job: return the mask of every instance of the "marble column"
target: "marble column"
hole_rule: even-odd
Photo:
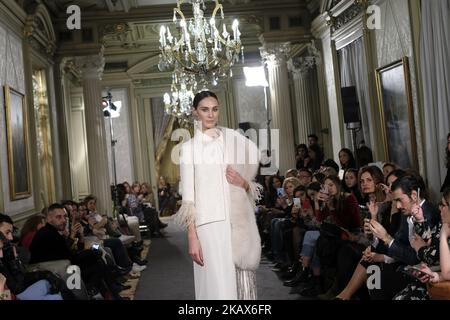
[[[99,213],[112,213],[112,202],[111,198],[109,170],[107,151],[107,145],[104,120],[103,111],[101,105],[102,99],[101,76],[103,72],[105,61],[102,53],[98,55],[78,57],[76,57],[75,62],[77,69],[81,71],[83,90],[83,97],[84,103],[86,132],[89,168],[90,192],[98,198],[97,205]]]
[[[295,146],[289,86],[288,71],[286,62],[290,47],[290,43],[284,43],[280,44],[267,44],[260,48],[261,55],[268,69],[271,108],[272,118],[271,129],[279,130],[279,141],[272,141],[272,161],[274,156],[278,160],[280,173],[282,176],[289,168],[295,168]]]
[[[311,89],[309,84],[310,78],[310,67],[303,57],[288,60],[288,70],[292,73],[294,81],[295,100],[297,113],[298,133],[298,139],[299,143],[308,144],[308,135],[313,133],[314,124],[313,120],[311,100],[312,100],[311,93]]]

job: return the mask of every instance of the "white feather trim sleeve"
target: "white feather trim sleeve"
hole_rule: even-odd
[[[184,229],[187,229],[188,226],[196,223],[196,211],[194,203],[190,201],[182,201],[182,205],[178,211],[174,216],[174,220],[175,224]]]
[[[257,202],[263,199],[264,193],[264,189],[262,185],[256,182],[252,181],[249,182],[249,187],[248,194],[249,196],[253,206],[255,206],[255,202]]]

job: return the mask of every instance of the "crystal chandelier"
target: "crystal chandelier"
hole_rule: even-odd
[[[166,114],[174,116],[184,121],[189,122],[191,119],[191,108],[195,94],[197,91],[197,83],[193,74],[187,74],[180,69],[176,69],[172,74],[171,94],[167,93],[164,94],[164,98],[165,110]]]
[[[159,39],[161,52],[158,67],[160,71],[173,70],[171,93],[165,95],[166,112],[181,118],[188,118],[192,104],[192,99],[200,85],[204,90],[209,85],[217,85],[220,79],[233,76],[231,68],[238,61],[241,55],[244,61],[243,48],[240,37],[239,22],[235,19],[230,27],[233,34],[229,34],[225,21],[222,5],[216,0],[211,0],[215,5],[210,18],[205,17],[204,12],[206,8],[205,2],[210,0],[177,0],[177,6],[173,11],[173,22],[175,26],[172,30],[167,26],[161,26]],[[192,4],[193,18],[186,18],[180,7],[183,3]],[[220,18],[215,17],[220,11]]]

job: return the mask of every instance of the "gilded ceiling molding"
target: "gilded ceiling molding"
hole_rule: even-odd
[[[27,16],[25,22],[23,29],[23,34],[28,40],[32,47],[50,56],[54,55],[56,48],[56,38],[55,33],[53,27],[52,20],[48,11],[44,4],[39,4],[34,7],[32,7]]]

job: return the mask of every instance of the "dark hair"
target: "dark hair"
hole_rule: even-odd
[[[325,167],[329,167],[333,168],[336,172],[337,174],[339,171],[339,165],[332,159],[328,159],[326,160],[325,160],[323,164]]]
[[[407,173],[403,170],[401,169],[398,169],[394,170],[387,175],[385,182],[387,184],[388,179],[392,176],[398,177],[396,178],[399,179],[405,176],[406,174]]]
[[[293,193],[295,197],[295,193],[298,192],[306,192],[307,190],[305,186],[299,185],[301,186],[299,186],[295,188]]]
[[[314,144],[308,147],[308,151],[310,150],[314,152],[316,157],[311,164],[312,165],[312,169],[315,170],[319,169],[324,159],[324,156],[322,150],[319,145]]]
[[[75,206],[77,209],[79,205],[77,202],[70,200],[63,200],[61,203],[61,205],[65,206],[72,205],[70,206]]]
[[[359,170],[358,177],[358,184],[360,189],[361,189],[360,183],[362,174],[366,173],[366,172],[370,174],[374,181],[375,185],[375,193],[377,200],[378,201],[382,201],[384,198],[384,194],[381,189],[377,189],[377,185],[384,182],[385,181],[384,176],[382,171],[379,167],[372,165],[371,166],[367,166],[363,167]],[[362,190],[360,190],[362,195],[364,197],[367,195],[362,192]]]
[[[324,182],[327,180],[331,180],[337,187],[340,192],[342,190],[341,181],[339,177],[333,175],[329,175],[325,177]]]
[[[306,144],[299,144],[296,148],[297,152],[299,149],[305,149],[307,151],[308,148]]]
[[[47,211],[47,215],[53,211],[59,209],[66,210],[64,206],[59,203],[54,203],[49,206]]]
[[[313,176],[313,178],[317,178],[315,179],[319,182],[318,183],[322,184],[325,178],[325,174],[324,174],[320,172],[316,173]]]
[[[421,184],[417,178],[413,176],[409,175],[408,175],[396,180],[393,184],[391,188],[392,192],[398,189],[401,189],[403,193],[404,193],[410,197],[411,197],[412,191],[416,191],[416,193],[420,187],[421,189]]]
[[[420,189],[420,198],[422,199],[429,200],[429,192],[426,184],[420,173],[413,169],[406,169],[405,172],[405,176],[410,176],[414,177],[415,180],[417,180],[418,185]]]
[[[343,152],[347,154],[349,158],[349,161],[345,168],[343,167],[341,162],[342,169],[352,168],[356,168],[356,162],[353,154],[351,150],[347,148],[344,148],[339,151],[338,155],[338,157],[340,153]],[[337,171],[339,171],[338,169]]]
[[[353,173],[358,180],[358,170],[355,168],[349,168],[345,170],[344,173],[343,177],[345,178],[345,175],[349,172]]]
[[[384,162],[383,169],[388,166],[390,166],[394,168],[394,170],[397,169],[397,165],[391,162],[386,162],[385,164]]]
[[[342,187],[344,191],[349,192],[354,192],[348,187],[347,186],[345,182],[345,177],[347,173],[351,173],[354,174],[355,178],[356,178],[356,188],[358,188],[358,170],[354,168],[349,168],[344,171],[344,172],[342,180]],[[351,188],[354,188],[355,186],[354,187]]]
[[[87,206],[87,203],[92,200],[95,200],[93,201],[97,202],[97,198],[93,195],[89,195],[85,197],[83,201]]]
[[[312,182],[307,186],[307,190],[312,190],[318,192],[320,191],[321,187],[321,183],[317,182]]]
[[[373,155],[371,149],[366,146],[361,146],[356,152],[357,163],[360,168],[365,166],[373,162]]]
[[[0,213],[0,224],[7,223],[13,225],[13,222],[10,216],[6,215],[7,214]]]
[[[308,137],[308,138],[312,138],[316,140],[317,142],[319,139],[317,135],[312,133],[313,134],[309,134]]]
[[[447,140],[446,155],[447,164],[447,168],[450,169],[450,151],[448,147],[448,141],[450,138],[450,133],[448,133]]]
[[[206,90],[204,91],[198,92],[195,96],[193,101],[193,105],[194,109],[197,109],[198,106],[201,101],[206,98],[209,97],[215,98],[218,102],[219,100],[215,93]]]
[[[307,172],[312,178],[313,173],[312,175],[311,169],[310,171],[308,168],[302,168],[298,169],[298,174],[300,174],[302,172]]]
[[[43,215],[41,214],[37,214],[27,219],[22,228],[20,234],[21,232],[21,237],[20,242],[22,242],[24,237],[31,232],[37,231],[37,227],[41,222],[47,218]]]

